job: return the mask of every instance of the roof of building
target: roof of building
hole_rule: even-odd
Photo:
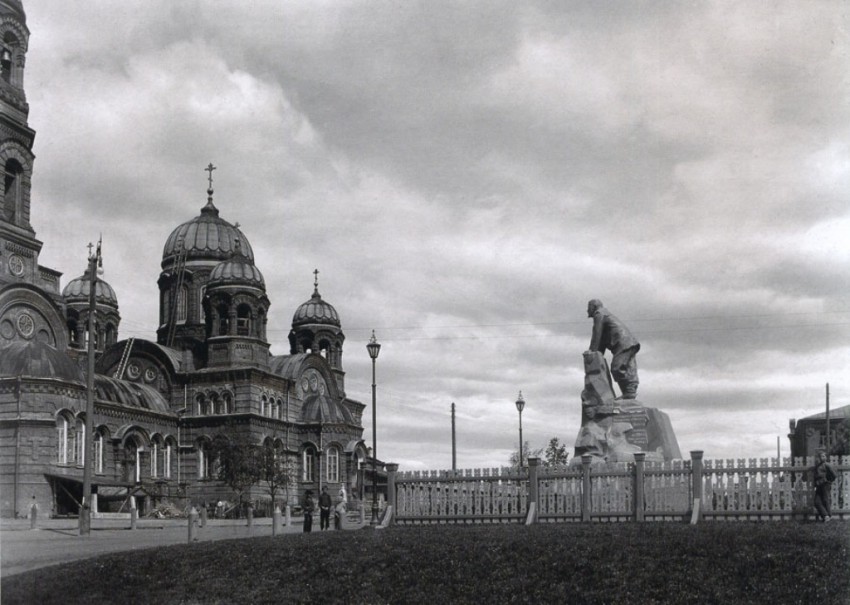
[[[200,215],[180,225],[171,232],[163,249],[163,267],[174,261],[181,252],[185,251],[185,260],[227,260],[241,248],[241,252],[253,262],[254,257],[252,248],[248,240],[238,227],[219,217],[219,211],[210,199],[206,206],[201,209]]]
[[[830,410],[830,420],[842,419],[850,417],[850,405],[847,405]],[[801,419],[802,420],[809,420],[826,419],[826,412],[825,411],[811,415]]]
[[[351,412],[338,402],[323,394],[316,394],[307,398],[304,402],[302,409],[302,420],[307,423],[350,424],[355,424]]]
[[[22,22],[26,22],[26,17],[21,0],[0,0],[0,12],[6,13],[10,12],[17,15],[17,16]]]
[[[81,370],[68,355],[49,345],[34,339],[32,340],[16,340],[0,345],[0,376],[14,376],[56,379],[83,384],[85,380]]]
[[[160,393],[152,387],[139,383],[116,379],[105,375],[95,374],[95,390],[97,399],[128,407],[139,408],[167,414],[170,410],[168,403]]]

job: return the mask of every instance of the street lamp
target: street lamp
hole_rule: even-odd
[[[523,466],[523,450],[522,427],[522,412],[525,406],[525,401],[523,398],[521,390],[515,403],[517,409],[519,413],[519,469],[521,470]]]
[[[373,445],[372,449],[373,479],[372,512],[371,525],[376,526],[378,522],[377,483],[377,455],[376,422],[376,385],[375,374],[376,360],[379,354],[381,346],[377,341],[373,329],[371,338],[367,346],[367,350],[372,361],[372,429]]]

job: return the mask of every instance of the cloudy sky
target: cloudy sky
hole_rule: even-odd
[[[292,313],[312,294],[314,268],[320,271],[319,290],[343,319],[348,396],[370,404],[371,368],[365,345],[373,327],[383,347],[378,362],[378,455],[409,470],[451,467],[450,404],[456,402],[458,467],[502,466],[518,445],[517,391],[525,396],[524,436],[535,449],[555,436],[572,447],[579,427],[583,353],[589,342],[588,298],[600,298],[641,339],[639,400],[669,414],[683,453],[702,448],[707,458],[775,456],[777,435],[787,456],[788,419],[822,411],[829,381],[832,408],[850,404],[850,203],[850,45],[846,2],[509,2],[157,0],[88,1],[24,0],[31,35],[26,77],[31,126],[37,130],[32,223],[44,245],[40,263],[64,272],[63,284],[84,272],[88,242],[103,232],[106,278],[119,295],[122,337],[155,338],[159,265],[164,243],[175,226],[196,216],[206,201],[206,164],[215,163],[215,202],[225,220],[240,224],[252,245],[272,302],[269,332],[274,354],[285,354]],[[364,437],[371,443],[371,416],[367,410]]]

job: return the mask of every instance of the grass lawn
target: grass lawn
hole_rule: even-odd
[[[434,526],[304,534],[181,545],[109,555],[16,575],[2,580],[2,603],[87,603],[387,603],[641,603],[850,604],[850,523],[714,523],[691,526],[675,523],[508,526]]]

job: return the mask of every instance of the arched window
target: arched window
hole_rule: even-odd
[[[267,399],[265,395],[264,394],[261,398],[260,403],[260,415],[263,416],[266,414],[267,403]]]
[[[210,393],[207,407],[208,411],[207,413],[211,415],[215,414],[220,413],[220,399],[217,393]]]
[[[206,400],[204,394],[199,394],[196,396],[197,410],[197,415],[206,415]]]
[[[125,480],[137,483],[141,481],[141,460],[143,448],[137,436],[133,435],[125,441],[124,452]]]
[[[326,479],[328,483],[339,483],[339,462],[340,458],[339,454],[339,450],[335,445],[328,448],[326,455]]]
[[[104,454],[104,450],[103,446],[104,442],[104,438],[103,433],[98,429],[94,434],[93,444],[94,446],[94,472],[97,474],[103,474],[104,462],[103,458]]]
[[[223,336],[229,334],[229,310],[226,305],[222,305],[218,307],[219,329],[218,334]]]
[[[160,438],[156,437],[151,441],[150,450],[150,477],[155,478],[159,477],[160,449],[161,449],[159,439]]]
[[[184,323],[187,321],[188,303],[188,287],[182,284],[177,293],[176,309],[177,313],[176,321],[179,323]]]
[[[74,461],[78,467],[83,467],[85,463],[85,423],[83,418],[77,417],[75,421],[74,440],[69,456],[72,456]]]
[[[309,447],[304,449],[302,456],[302,481],[306,482],[310,482],[314,481],[314,467],[313,462],[314,456],[314,452],[313,448]]]
[[[276,417],[279,419],[283,418],[284,407],[282,399],[278,399],[277,402],[278,409],[278,413]]]
[[[197,446],[198,462],[198,479],[208,479],[212,478],[210,472],[210,463],[211,451],[209,443],[206,441],[200,441]]]
[[[251,336],[251,309],[249,305],[245,304],[240,304],[237,309],[237,335],[244,336]]]
[[[4,197],[4,205],[5,219],[12,223],[15,223],[21,209],[23,167],[16,159],[8,159],[5,164]]]
[[[174,440],[170,437],[165,440],[165,446],[163,454],[163,477],[169,480],[172,476],[172,472],[174,452]]]
[[[69,439],[69,423],[68,418],[64,415],[59,415],[56,421],[57,443],[57,462],[60,464],[67,464],[69,461],[68,451],[69,453],[69,443],[72,439]]]

